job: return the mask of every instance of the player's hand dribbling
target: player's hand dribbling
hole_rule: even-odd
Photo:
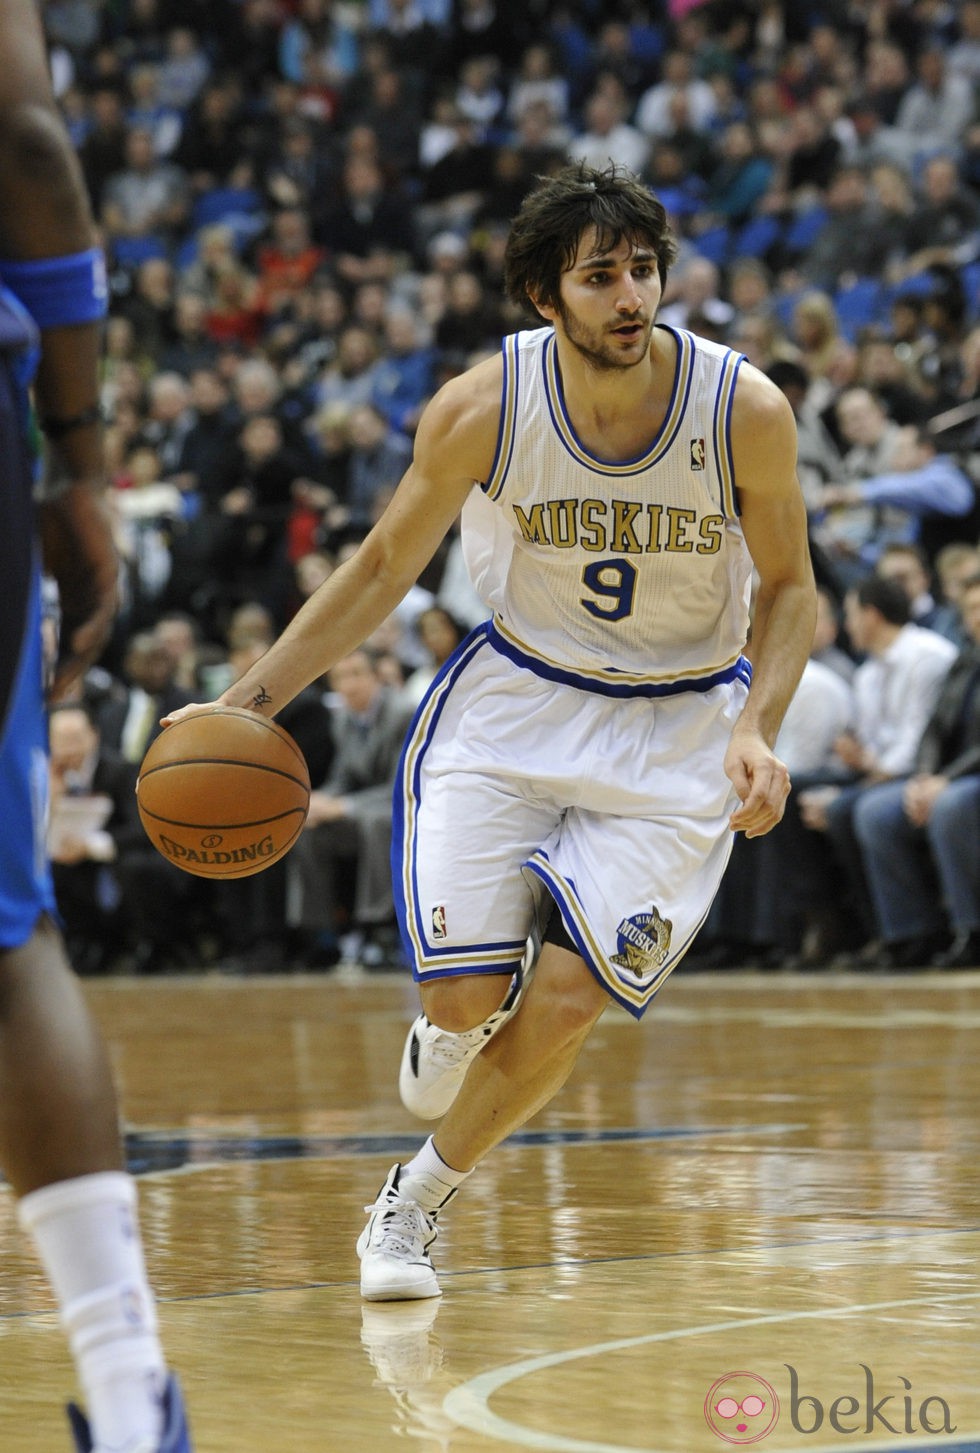
[[[226,704],[219,700],[203,703],[191,703],[174,710],[166,716],[161,719],[161,725],[165,728],[170,726],[179,721],[192,716],[207,712],[213,712],[221,710]]]
[[[740,799],[740,805],[730,817],[732,831],[742,831],[748,839],[766,834],[782,819],[791,784],[788,768],[775,754],[761,736],[753,731],[744,730],[733,733],[724,761],[724,769]]]

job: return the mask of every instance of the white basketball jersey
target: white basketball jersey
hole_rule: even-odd
[[[478,592],[494,613],[492,636],[499,648],[535,670],[613,694],[699,687],[737,664],[746,639],[752,564],[739,523],[729,435],[732,396],[742,356],[723,346],[672,328],[678,354],[669,406],[658,434],[642,457],[627,461],[600,460],[578,440],[565,406],[553,328],[511,334],[503,343],[504,378],[498,444],[489,478],[468,500],[462,516],[464,556]]]

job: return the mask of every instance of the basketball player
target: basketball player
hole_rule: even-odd
[[[402,932],[421,987],[423,1013],[410,1030],[399,1079],[403,1101],[423,1118],[445,1118],[411,1162],[392,1168],[359,1241],[362,1294],[368,1301],[436,1296],[440,1291],[429,1254],[438,1215],[483,1156],[554,1097],[610,998],[639,1018],[696,936],[722,875],[736,830],[763,835],[781,818],[790,779],[771,747],[812,642],[815,605],[791,411],[779,391],[735,352],[654,322],[674,247],[661,203],[627,173],[580,166],[542,183],[521,208],[510,234],[505,272],[511,298],[532,304],[544,326],[505,339],[502,354],[443,386],[420,420],[412,463],[388,511],[357,553],[321,587],[265,656],[221,701],[271,713],[370,633],[411,585],[460,510],[471,575],[494,614],[446,662],[420,706],[404,750],[395,804],[393,863]],[[524,945],[537,925],[545,940],[532,979],[522,982]],[[752,564],[759,577],[750,668],[744,657]]]
[[[44,42],[33,0],[6,0],[0,10],[0,460],[0,573],[4,590],[0,653],[0,1098],[0,1164],[19,1201],[20,1220],[31,1234],[57,1299],[89,1410],[70,1409],[74,1447],[88,1453],[191,1453],[177,1385],[164,1366],[139,1236],[134,1185],[123,1169],[116,1104],[106,1054],[65,957],[43,845],[46,747],[43,694],[39,571],[28,389],[36,366],[35,400],[59,482],[42,509],[40,525],[47,565],[59,583],[64,656],[54,683],[58,691],[97,654],[110,627],[115,604],[116,561],[100,495],[103,483],[97,363],[106,287],[81,175],[50,92]]]

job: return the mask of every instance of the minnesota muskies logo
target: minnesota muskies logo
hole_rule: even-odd
[[[161,833],[158,838],[159,847],[165,856],[182,865],[226,865],[257,861],[274,855],[276,849],[272,836],[267,835],[256,841],[227,849],[221,846],[224,840],[220,834],[212,833],[201,839],[200,848],[196,848],[177,842]]]
[[[672,922],[662,917],[656,906],[652,906],[650,913],[639,913],[623,919],[617,929],[617,953],[611,956],[611,963],[630,971],[640,978],[645,978],[663,965],[670,950]]]

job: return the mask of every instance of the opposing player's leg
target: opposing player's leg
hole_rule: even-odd
[[[115,1096],[105,1049],[86,1007],[78,980],[68,966],[59,931],[44,917],[21,946],[0,951],[0,1161],[17,1197],[23,1197],[53,1182],[89,1173],[121,1170],[122,1164]]]
[[[190,1450],[185,1428],[182,1442],[173,1440],[180,1392],[167,1374],[137,1226],[135,1185],[122,1167],[116,1100],[104,1046],[65,957],[59,932],[44,918],[23,945],[0,953],[0,1160],[18,1198],[20,1223],[32,1238],[58,1301],[90,1416],[101,1440],[95,1444],[86,1419],[74,1409],[73,1424],[78,1449]]]
[[[65,1325],[91,1422],[75,1409],[71,1424],[79,1453],[190,1453],[178,1386],[167,1374],[158,1334],[155,1303],[147,1281],[137,1220],[135,1184],[123,1169],[117,1105],[106,1052],[53,921],[54,896],[43,844],[46,766],[36,583],[32,613],[14,695],[0,745],[0,818],[6,825],[0,840],[0,1163],[19,1200],[18,1213],[45,1269]]]

